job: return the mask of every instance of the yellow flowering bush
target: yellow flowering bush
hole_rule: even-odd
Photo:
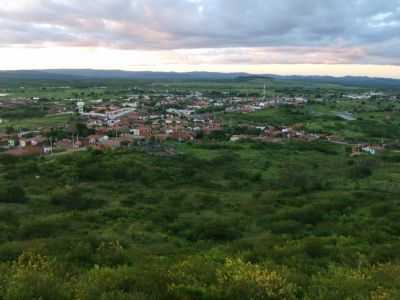
[[[295,299],[296,286],[290,283],[280,274],[276,271],[267,269],[257,264],[245,263],[239,258],[233,259],[227,258],[223,266],[217,270],[217,276],[218,292],[222,294],[227,299],[266,299],[271,300],[275,299],[280,300],[291,299]]]
[[[11,266],[9,276],[4,286],[4,300],[30,300],[34,299],[47,300],[56,300],[69,299],[63,284],[63,282],[57,271],[55,261],[39,254],[31,253],[27,252],[22,254]]]
[[[168,291],[178,299],[202,299],[204,295],[209,294],[212,286],[216,280],[216,276],[215,271],[218,263],[214,261],[212,257],[199,255],[197,256],[193,256],[173,266],[168,272],[168,277],[170,281],[168,285]]]
[[[235,300],[233,299],[276,300],[295,299],[296,289],[295,285],[287,281],[279,272],[265,268],[256,264],[247,263],[238,258],[228,258],[224,261],[211,261],[206,257],[201,257],[197,256],[188,259],[180,263],[169,271],[170,279],[169,290],[177,299],[224,299]]]
[[[313,277],[306,300],[334,300],[338,299],[361,300],[392,300],[400,299],[400,265],[384,264],[382,265],[360,267],[353,269],[342,267],[331,266],[327,272],[318,274]]]
[[[391,291],[381,287],[378,287],[376,290],[371,292],[370,295],[370,300],[390,300],[395,299],[394,296]]]

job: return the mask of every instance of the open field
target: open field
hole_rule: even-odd
[[[0,124],[0,130],[9,127],[13,127],[17,129],[23,128],[26,129],[31,129],[44,128],[61,126],[67,124],[70,119],[71,119],[71,115],[55,115],[51,116],[46,116],[39,118],[30,118],[19,120],[7,120]]]

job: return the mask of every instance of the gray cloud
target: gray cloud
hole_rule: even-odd
[[[13,0],[11,4],[0,6],[0,46],[21,45],[36,47],[43,47],[51,45],[104,47],[124,49],[153,50],[172,49],[204,49],[217,48],[226,50],[214,54],[214,59],[221,63],[241,62],[246,63],[286,63],[306,62],[313,63],[359,63],[400,64],[400,0],[263,0],[94,0],[90,1],[72,0]],[[201,51],[209,55],[213,55],[210,51]],[[253,49],[244,54],[243,49]]]

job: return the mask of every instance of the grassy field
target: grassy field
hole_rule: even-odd
[[[16,129],[31,129],[29,130],[35,129],[55,127],[62,126],[68,123],[71,119],[71,115],[55,115],[51,116],[47,116],[38,118],[29,118],[18,120],[4,120],[0,125],[0,130],[4,130],[8,127],[12,127]]]

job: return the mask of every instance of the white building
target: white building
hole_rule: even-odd
[[[79,114],[83,114],[84,112],[85,103],[81,101],[77,102],[77,107]]]

